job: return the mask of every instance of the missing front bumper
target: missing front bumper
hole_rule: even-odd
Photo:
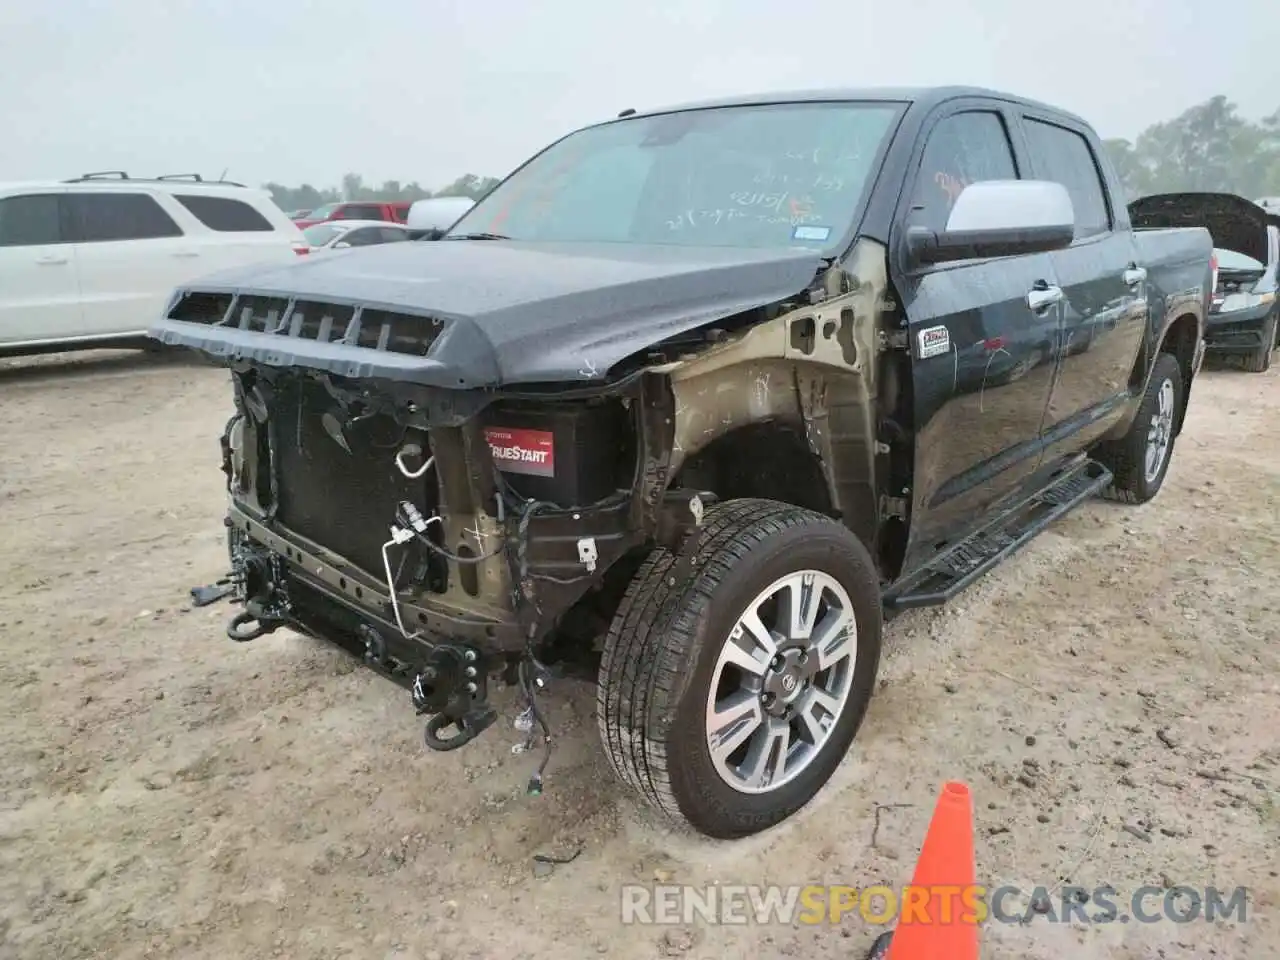
[[[463,641],[495,653],[521,651],[527,643],[518,623],[465,616],[428,607],[409,599],[399,599],[399,606],[407,628],[418,636],[412,639],[403,636],[395,624],[391,603],[385,587],[369,574],[299,536],[281,534],[234,506],[228,512],[228,524],[251,542],[261,545],[278,557],[286,577],[299,583],[305,590],[314,591],[353,616],[378,625],[394,645],[425,656],[436,644]],[[305,602],[292,603],[291,617],[302,618]],[[317,632],[313,624],[305,624],[311,632]]]

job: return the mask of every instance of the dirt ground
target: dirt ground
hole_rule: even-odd
[[[983,929],[983,958],[1271,958],[1280,956],[1280,611],[1280,373],[1204,372],[1163,493],[1145,508],[1089,503],[945,609],[903,615],[889,626],[882,684],[848,760],[815,802],[778,830],[737,844],[713,843],[663,826],[613,783],[596,740],[590,689],[561,683],[548,702],[559,741],[543,797],[524,796],[532,761],[512,754],[515,694],[497,694],[504,719],[470,748],[427,755],[407,695],[333,648],[284,632],[238,647],[223,636],[227,607],[188,611],[186,591],[223,573],[222,490],[216,439],[230,410],[225,373],[202,366],[125,353],[0,362],[0,956],[7,958],[501,958],[862,958],[879,929],[850,914],[837,924],[622,926],[621,884],[907,883],[940,783],[964,779],[975,793],[979,880],[991,887],[1115,886],[1123,899],[1141,885],[1250,888],[1246,922],[988,923]],[[534,854],[574,854],[572,863],[534,866]]]

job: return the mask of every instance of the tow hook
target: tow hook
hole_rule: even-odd
[[[424,729],[424,744],[435,751],[451,751],[471,742],[496,720],[497,713],[487,702],[487,671],[479,653],[470,647],[446,644],[433,649],[422,669],[415,677],[412,688],[412,700],[418,715],[431,714]],[[443,732],[452,727],[456,733],[445,736]]]
[[[227,625],[226,630],[227,636],[232,640],[238,642],[249,642],[274,631],[283,625],[283,621],[275,620],[259,616],[248,610],[244,610],[234,616]]]
[[[496,712],[489,706],[468,711],[462,717],[454,719],[442,713],[435,715],[428,720],[424,732],[424,741],[429,748],[441,752],[454,750],[472,741],[496,720]],[[446,737],[440,736],[441,732],[451,725],[458,731],[454,734]]]

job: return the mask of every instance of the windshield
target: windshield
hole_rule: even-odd
[[[322,223],[305,228],[302,232],[304,238],[309,245],[317,247],[324,245],[345,232],[347,228],[331,223]]]
[[[319,220],[328,218],[337,210],[340,205],[339,203],[330,203],[322,206],[313,210],[307,215],[307,219],[315,219]]]
[[[858,213],[872,168],[901,108],[898,104],[845,102],[749,106],[696,110],[618,121],[578,131],[548,148],[490,193],[451,229],[450,236],[489,232],[521,241],[655,244],[695,246],[826,249],[840,240]]]

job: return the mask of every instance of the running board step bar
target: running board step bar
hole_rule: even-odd
[[[942,604],[978,579],[1080,503],[1096,494],[1112,480],[1111,472],[1099,462],[1085,459],[1060,474],[1047,486],[1015,506],[992,523],[961,541],[907,579],[892,586],[884,598],[885,609],[895,611]]]

